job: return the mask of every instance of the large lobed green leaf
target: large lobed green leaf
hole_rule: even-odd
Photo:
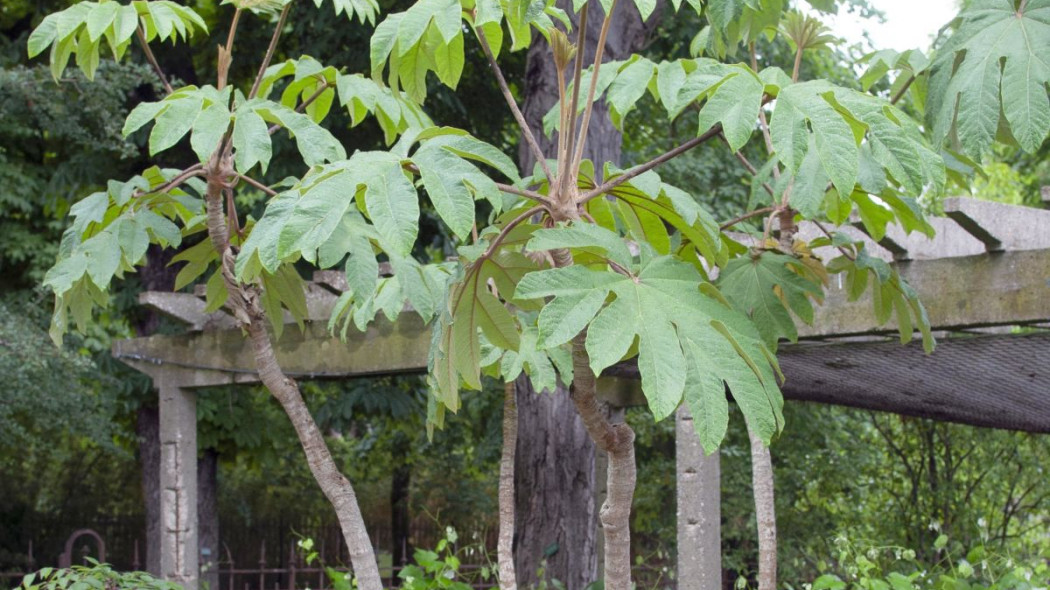
[[[695,267],[669,256],[644,256],[631,275],[578,265],[529,273],[518,282],[516,297],[523,299],[554,298],[539,314],[539,337],[546,346],[557,346],[586,328],[587,334],[585,344],[595,374],[631,355],[637,339],[638,365],[649,406],[657,420],[670,415],[685,398],[698,418],[701,440],[708,451],[715,449],[725,432],[726,406],[715,399],[723,395],[727,384],[752,429],[768,442],[782,427],[782,400],[774,373],[775,360],[746,317],[730,308],[710,283],[704,282]],[[537,245],[549,246],[557,243],[556,229],[539,233]],[[578,241],[569,233],[562,247]]]
[[[1050,81],[1050,57],[1046,54],[1050,43],[1050,0],[1025,0],[1019,10],[1014,0],[973,0],[956,18],[957,27],[938,51],[933,61],[926,113],[937,144],[952,136],[967,154],[980,159],[1003,129],[1007,131],[1022,148],[1030,152],[1036,151],[1050,132],[1050,102],[1047,85]]]

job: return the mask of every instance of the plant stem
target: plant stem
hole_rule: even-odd
[[[572,162],[570,169],[573,180],[577,176],[585,145],[590,120],[593,110],[593,103],[606,41],[616,4],[616,0],[612,0],[609,10],[604,19],[595,51],[594,65],[584,111],[579,130]]]
[[[481,258],[489,258],[506,237],[512,229],[521,223],[544,210],[543,206],[536,206],[527,210],[506,224],[499,234],[493,240],[490,245]]]
[[[792,77],[791,78],[793,82],[797,82],[799,76],[803,51],[802,45],[799,45],[796,51],[794,61],[792,73]]]
[[[571,160],[576,148],[576,132],[577,116],[579,105],[579,89],[581,82],[584,52],[590,2],[589,0],[583,4],[577,35],[577,48],[574,63],[572,97],[567,110],[567,126],[563,126],[559,138],[559,143],[564,146],[564,151],[560,148],[558,154],[559,179],[560,183],[559,194],[565,195],[570,182],[570,178],[575,179],[575,175],[567,172],[572,169]],[[563,95],[559,97],[564,103],[566,97]]]
[[[553,185],[554,177],[539,146],[511,92],[500,68],[493,54],[485,34],[481,28],[475,26],[475,30],[483,50],[496,78],[502,93],[517,123],[530,150],[537,161],[541,166],[549,183]]]
[[[906,81],[902,86],[893,96],[890,100],[890,104],[895,104],[901,100],[916,78],[914,74],[910,74],[909,78]]]
[[[304,112],[306,108],[316,100],[327,90],[332,86],[326,80],[317,90],[295,108],[295,112]],[[277,124],[273,124],[268,128],[268,132],[271,136],[281,128],[281,126]]]
[[[768,122],[763,108],[760,108],[758,115],[759,125],[768,154],[772,156],[775,152],[772,142]],[[758,69],[757,56],[755,44],[751,42],[750,47],[750,53],[752,70],[757,73]],[[780,172],[779,165],[774,164],[772,171],[775,180],[779,180],[780,176]]]
[[[599,406],[596,395],[596,376],[590,368],[589,359],[585,346],[586,334],[582,333],[573,338],[573,360],[574,376],[571,394],[575,406],[590,436],[597,446],[608,454],[607,495],[599,514],[605,541],[604,571],[606,590],[627,590],[631,589],[630,530],[630,513],[637,477],[633,443],[634,431],[625,423],[611,424]]]
[[[272,189],[260,182],[248,176],[244,175],[238,174],[238,179],[243,181],[252,186],[262,191],[270,196],[276,196],[278,193]]]
[[[499,503],[499,530],[497,552],[499,575],[499,583],[501,590],[515,590],[517,585],[513,554],[513,540],[515,525],[514,492],[515,451],[517,440],[518,421],[515,397],[516,389],[514,380],[504,384],[503,432],[502,451],[500,467],[498,499]]]
[[[150,194],[167,192],[177,187],[190,178],[203,175],[203,165],[197,164],[187,168],[174,177],[169,181],[156,189],[145,191],[136,191],[133,196],[135,198]]]
[[[738,160],[753,177],[757,177],[758,171],[743,153],[738,150],[733,153]],[[762,186],[771,197],[775,197],[775,193],[772,187],[767,183],[763,182]],[[727,146],[729,146],[728,142],[723,134],[720,134],[720,137]]]
[[[281,405],[295,429],[312,474],[336,512],[349,551],[351,563],[361,590],[381,590],[383,584],[352,485],[340,472],[308,407],[295,380],[286,375],[280,367],[266,327],[266,319],[259,300],[261,293],[254,287],[242,284],[235,276],[234,268],[235,254],[229,243],[229,233],[222,205],[223,193],[230,190],[227,179],[235,176],[228,157],[221,146],[213,155],[205,169],[208,183],[205,197],[208,235],[220,256],[220,271],[228,293],[227,304],[240,324],[247,332],[260,380]]]
[[[241,13],[241,8],[237,7],[231,21],[225,46],[220,46],[218,51],[217,66],[217,82],[216,86],[218,90],[223,90],[227,84],[229,69],[232,63],[232,49]]]
[[[773,212],[775,208],[771,206],[755,210],[734,218],[718,226],[720,230],[725,230],[738,224],[746,220]]]
[[[753,486],[758,532],[759,556],[758,590],[776,590],[777,570],[777,547],[773,473],[769,449],[757,435],[749,428],[749,434],[752,458]]]
[[[261,64],[248,97],[248,101],[255,97],[261,84],[264,75],[271,62],[285,22],[288,13],[293,3],[290,2],[285,5],[280,14],[264,58]]]
[[[667,161],[672,159],[693,148],[719,135],[722,130],[721,124],[717,124],[706,132],[684,143],[645,163],[626,171],[622,174],[598,186],[583,194],[578,200],[578,204],[583,204],[603,194],[645,172],[654,168]]]
[[[512,186],[502,183],[495,183],[498,188],[502,191],[524,197],[536,202],[546,207],[550,206],[550,201],[543,195],[537,192]]]
[[[149,63],[161,82],[167,94],[171,94],[173,89],[146,40],[144,32],[140,24],[136,30],[136,35],[140,45],[142,48]]]

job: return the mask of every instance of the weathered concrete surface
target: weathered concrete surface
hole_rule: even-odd
[[[177,375],[169,373],[154,381],[159,390],[161,462],[161,573],[163,578],[179,583],[187,590],[197,590],[199,582],[197,497],[197,470],[196,393],[180,387],[178,381],[171,379]]]
[[[684,404],[677,410],[676,417],[677,546],[678,590],[722,590],[720,515],[720,459],[718,451],[706,456],[695,432],[693,418]]]
[[[1050,250],[1029,250],[972,256],[900,262],[897,267],[901,275],[917,292],[928,313],[931,325],[938,330],[997,325],[1012,325],[1050,321]],[[813,325],[799,325],[799,334],[803,337],[833,337],[896,330],[896,323],[879,326],[875,324],[870,294],[854,302],[847,301],[845,291],[833,275],[825,303],[817,308]]]

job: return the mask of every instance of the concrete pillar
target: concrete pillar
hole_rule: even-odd
[[[676,414],[677,528],[678,573],[678,590],[721,590],[722,582],[720,524],[720,461],[718,452],[705,456],[694,428],[692,415],[683,403]]]
[[[161,577],[180,584],[187,590],[197,590],[199,585],[198,529],[197,518],[197,463],[196,396],[191,390],[180,388],[177,383],[163,377],[155,381],[159,391],[159,405],[161,460],[160,478],[161,490],[160,508],[161,512]]]

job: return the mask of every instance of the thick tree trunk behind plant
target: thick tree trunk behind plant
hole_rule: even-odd
[[[145,570],[156,576],[161,574],[160,557],[161,526],[160,503],[160,456],[159,411],[156,405],[143,404],[137,411],[136,432],[138,443],[138,452],[142,481],[142,489],[146,520],[145,541]]]
[[[777,547],[773,473],[769,448],[749,429],[751,449],[753,480],[753,491],[758,534],[759,556],[758,590],[775,590],[777,582]]]
[[[504,400],[502,434],[503,434],[498,496],[499,510],[499,532],[497,552],[499,580],[501,590],[513,590],[517,589],[516,573],[514,565],[513,542],[515,527],[514,495],[515,448],[517,441],[518,419],[515,397],[516,393],[515,382],[504,383]]]
[[[197,481],[198,545],[200,550],[201,578],[201,587],[210,590],[220,590],[218,569],[220,533],[219,528],[218,493],[218,452],[214,449],[206,449],[201,452],[197,465],[198,471]]]
[[[518,434],[515,463],[515,561],[517,582],[522,588],[537,583],[537,570],[547,554],[545,575],[562,581],[568,590],[581,590],[597,577],[595,512],[593,500],[594,480],[594,446],[573,406],[567,391],[560,387],[555,392],[536,392],[527,377],[523,376],[516,381],[518,416]]]
[[[564,582],[568,590],[580,590],[597,577],[597,525],[594,501],[594,448],[564,388],[538,396],[526,378],[517,381],[518,393],[519,435],[517,444],[515,558],[517,580],[522,587],[537,582],[536,571],[545,554],[557,544],[557,552],[547,559],[546,575]],[[549,47],[542,37],[535,35],[527,54],[522,111],[545,154],[554,155],[557,137],[547,138],[542,135],[542,117],[558,101],[556,75]],[[641,46],[647,33],[632,2],[619,2],[607,40],[606,59],[622,59]],[[588,130],[587,147],[583,156],[596,162],[620,162],[622,136],[612,125],[603,101],[596,105]],[[585,52],[586,59],[593,59],[603,15],[599,3],[592,3]],[[525,174],[531,173],[536,161],[522,141],[519,147],[519,166]],[[559,0],[559,6],[568,7],[567,1]]]

